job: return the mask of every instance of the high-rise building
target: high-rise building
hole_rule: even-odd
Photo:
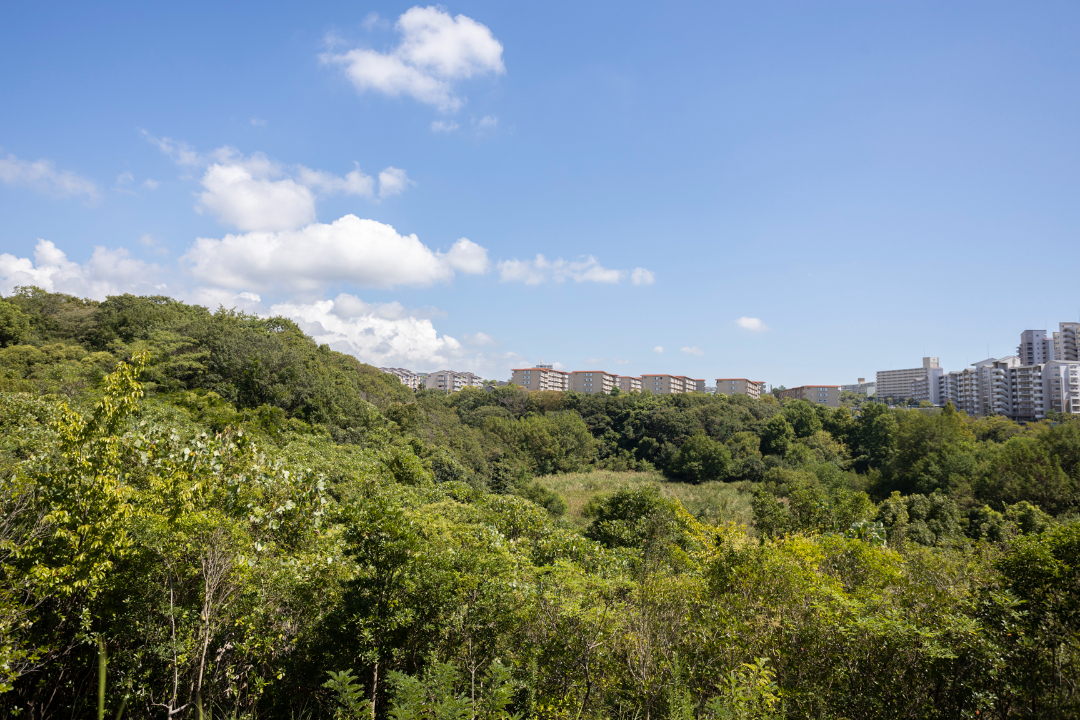
[[[535,367],[531,368],[513,369],[511,382],[529,391],[567,391],[571,389],[571,373],[553,369],[550,365],[546,366],[539,364]]]
[[[817,403],[831,407],[840,407],[840,386],[830,385],[811,385],[781,390],[778,394],[780,398],[788,398],[804,400]]]
[[[482,387],[483,383],[480,377],[470,372],[461,372],[449,370],[443,370],[427,374],[425,385],[426,389],[438,390],[448,393],[458,392],[466,387]]]
[[[765,381],[753,381],[743,378],[721,378],[716,380],[716,393],[728,395],[742,394],[747,395],[754,399],[760,399],[761,395],[765,392]]]
[[[876,375],[876,396],[880,399],[891,398],[895,400],[910,399],[918,401],[926,400],[936,405],[939,404],[939,379],[944,373],[936,357],[924,357],[922,367],[909,369],[878,371]]]
[[[1022,365],[1034,365],[1044,363],[1055,358],[1053,337],[1047,337],[1046,330],[1025,330],[1021,335],[1020,342],[1017,348],[1017,355],[1021,360]]]
[[[1080,414],[1080,361],[1053,361],[1025,366],[1017,355],[999,359],[986,359],[963,371],[946,373],[940,380],[941,405],[951,401],[957,409],[966,411],[970,415],[1002,415],[1018,422],[1032,422],[1044,419],[1051,413]]]
[[[1069,361],[1080,360],[1080,322],[1063,322],[1059,324],[1059,331],[1053,334],[1052,342],[1054,350],[1052,360]]]
[[[571,389],[577,392],[592,394],[609,394],[613,388],[618,386],[618,376],[604,371],[575,371],[571,372]]]

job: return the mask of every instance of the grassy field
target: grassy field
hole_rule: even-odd
[[[603,470],[590,472],[543,476],[538,480],[543,486],[560,494],[567,502],[566,518],[582,528],[590,522],[582,516],[582,508],[592,497],[619,489],[652,483],[660,487],[665,495],[679,499],[688,511],[704,521],[715,523],[732,522],[749,525],[753,518],[751,507],[752,495],[739,483],[709,482],[696,485],[669,481],[657,472],[618,472]]]

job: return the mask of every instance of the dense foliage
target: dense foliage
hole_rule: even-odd
[[[288,320],[209,311],[165,298],[114,297],[100,303],[26,288],[0,302],[0,715],[19,718],[96,717],[99,679],[110,717],[421,718],[976,718],[1080,718],[1080,421],[1063,417],[1027,426],[945,410],[831,409],[800,402],[690,395],[531,393],[510,386],[444,394],[408,391],[395,378],[313,342]],[[592,468],[660,471],[677,482],[737,481],[753,492],[753,526],[718,525],[648,485],[606,493],[586,504],[584,532],[559,517],[566,503],[534,478]]]

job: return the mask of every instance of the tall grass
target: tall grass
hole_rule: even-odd
[[[539,478],[539,482],[548,489],[558,493],[567,501],[566,519],[580,527],[585,527],[589,521],[581,514],[585,504],[594,496],[648,483],[656,484],[666,496],[679,499],[687,510],[702,520],[713,524],[732,522],[749,526],[753,518],[749,483],[708,482],[695,485],[686,483],[668,481],[660,472],[621,472],[605,470],[595,470],[591,472],[550,475]]]

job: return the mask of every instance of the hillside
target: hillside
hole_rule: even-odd
[[[99,646],[107,650],[106,707],[112,717],[407,718],[689,718],[1080,717],[1080,419],[1065,416],[1022,427],[1005,419],[862,406],[858,414],[797,401],[701,395],[527,393],[515,387],[415,395],[391,376],[307,338],[292,321],[192,306],[164,297],[118,296],[99,302],[26,288],[0,301],[0,709],[6,718],[90,717],[97,702]]]

